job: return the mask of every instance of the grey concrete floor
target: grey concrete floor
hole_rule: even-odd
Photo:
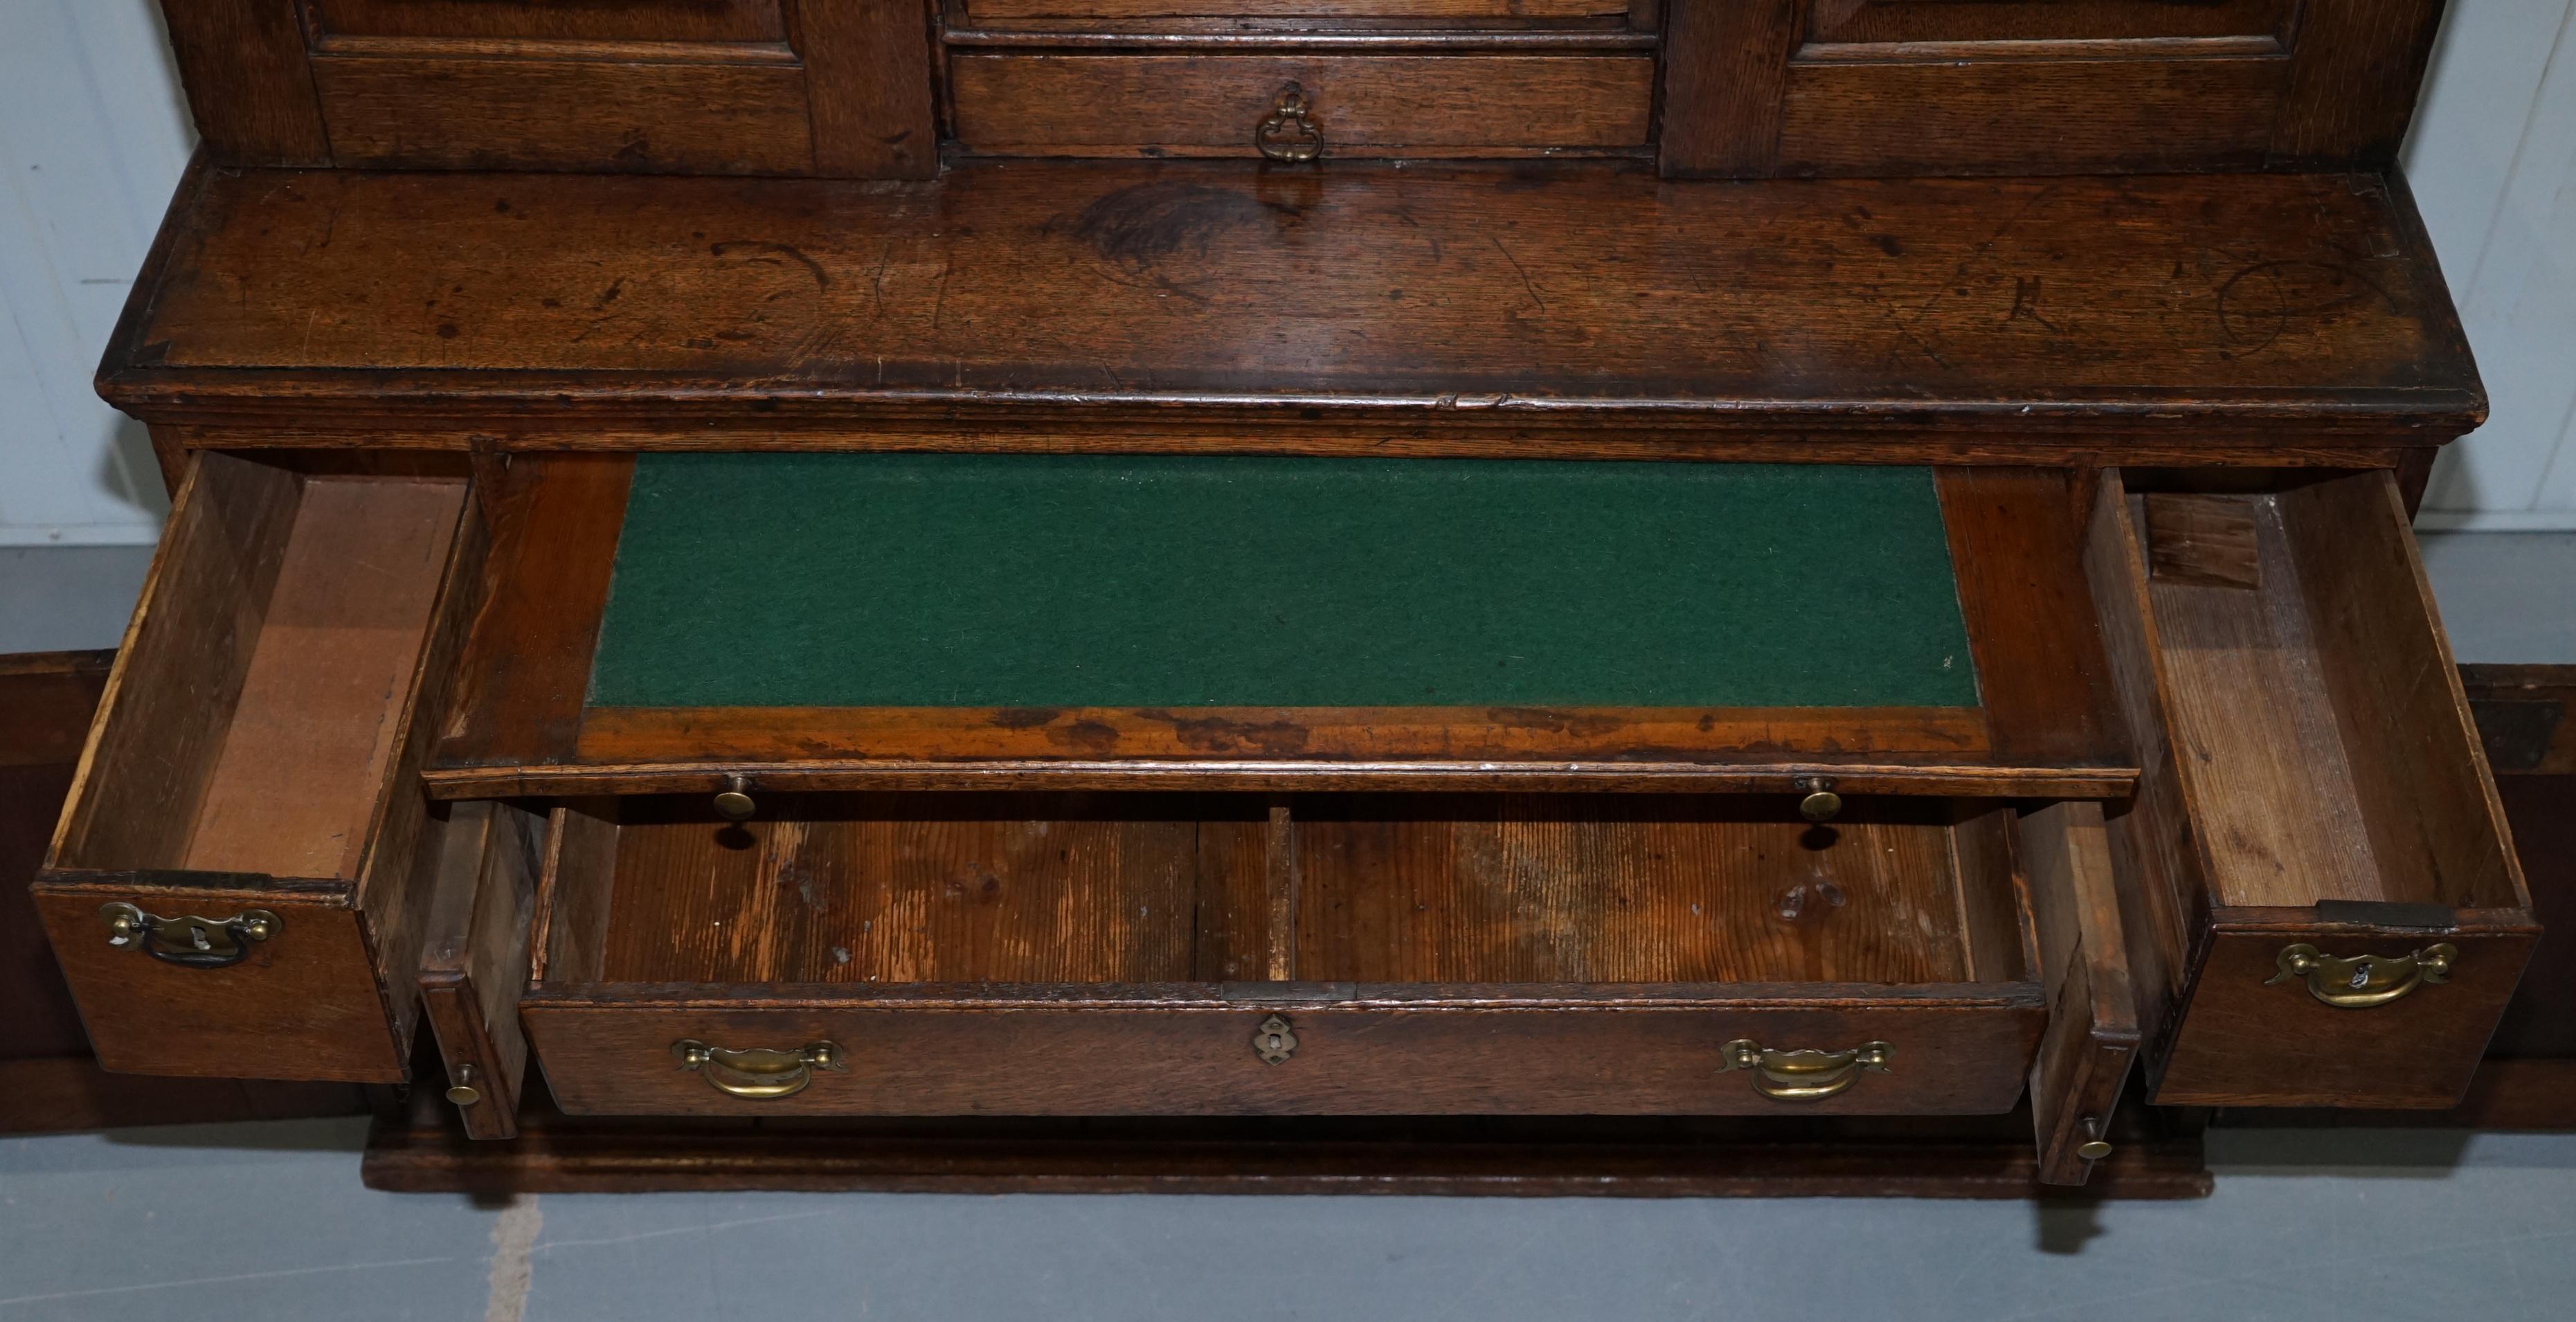
[[[2062,1206],[1886,1200],[1557,1200],[811,1195],[543,1196],[492,1207],[460,1198],[369,1193],[357,1180],[362,1123],[320,1120],[0,1140],[0,1319],[486,1319],[491,1322],[682,1316],[1076,1319],[1538,1318],[2315,1319],[2322,1317],[2568,1318],[2576,1306],[2576,1136],[2357,1131],[2220,1131],[2211,1137],[2218,1192],[2207,1202]],[[2425,537],[2427,566],[2461,660],[2576,662],[2576,536],[2450,534]],[[0,651],[114,646],[148,556],[137,550],[0,550]]]

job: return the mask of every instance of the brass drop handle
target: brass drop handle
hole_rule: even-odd
[[[1253,137],[1258,151],[1269,160],[1293,163],[1312,161],[1319,157],[1324,147],[1324,135],[1311,116],[1312,104],[1301,84],[1290,82],[1279,91],[1273,112],[1258,124]]]
[[[685,1070],[701,1073],[715,1089],[731,1096],[753,1100],[775,1100],[795,1095],[810,1085],[817,1070],[843,1070],[842,1053],[835,1043],[820,1040],[793,1050],[763,1049],[732,1050],[714,1047],[692,1038],[674,1042],[670,1050]]]
[[[109,944],[117,948],[139,948],[156,960],[184,967],[210,969],[238,964],[248,958],[251,945],[272,938],[283,925],[274,913],[259,909],[246,910],[226,920],[193,916],[161,917],[149,914],[131,903],[115,902],[103,906],[98,914],[110,931]]]
[[[2310,995],[2319,1002],[2338,1008],[2364,1009],[2387,1004],[2409,995],[2421,985],[2445,983],[2459,953],[2450,943],[2433,944],[2400,957],[2369,955],[2344,958],[2325,955],[2311,944],[2299,943],[2284,947],[2276,960],[2276,973],[2263,984],[2268,986],[2303,978]]]
[[[1784,1050],[1767,1049],[1749,1039],[1736,1039],[1723,1047],[1720,1072],[1748,1071],[1755,1091],[1777,1102],[1811,1102],[1833,1097],[1849,1088],[1863,1071],[1889,1074],[1893,1056],[1892,1045],[1876,1040],[1853,1049],[1833,1052],[1812,1049]]]

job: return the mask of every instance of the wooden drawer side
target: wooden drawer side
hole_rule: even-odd
[[[2187,489],[2149,475],[2145,493],[2108,483],[2089,556],[2145,768],[2137,798],[2112,820],[2157,1101],[2177,1104],[2447,1106],[2457,1099],[2518,978],[2537,930],[2503,819],[2391,478],[2369,472],[2224,490]]]
[[[389,1081],[400,1078],[416,1002],[408,979],[433,889],[437,833],[418,779],[454,672],[483,538],[462,479],[293,470],[226,454],[200,454],[192,464],[103,702],[36,894],[101,1056],[112,1068],[221,1076]],[[124,902],[149,915],[228,920],[250,909],[275,913],[282,929],[232,966],[187,967],[108,939],[99,909]]]

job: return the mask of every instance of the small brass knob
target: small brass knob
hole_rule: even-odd
[[[757,811],[755,802],[748,792],[749,787],[747,776],[733,775],[726,778],[725,787],[714,796],[713,807],[717,814],[727,820],[737,822],[749,820]]]
[[[1834,788],[1836,781],[1827,777],[1802,777],[1795,782],[1796,788],[1804,792],[1800,805],[1801,815],[1810,822],[1823,823],[1834,818],[1843,807],[1843,800]]]
[[[2083,1160],[2089,1162],[2098,1161],[2110,1155],[2114,1146],[2100,1137],[2100,1120],[2094,1117],[2087,1117],[2081,1124],[2087,1140],[2077,1147],[2076,1154]]]
[[[452,1073],[455,1081],[445,1092],[446,1099],[458,1107],[470,1107],[481,1101],[481,1094],[474,1085],[476,1070],[470,1063],[456,1066]]]

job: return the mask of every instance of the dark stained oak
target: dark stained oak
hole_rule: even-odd
[[[2112,823],[2155,1100],[2167,1104],[2320,1105],[2445,1108],[2460,1099],[2539,934],[2506,826],[2391,477],[2375,471],[2260,490],[2193,493],[2239,506],[2223,523],[2251,525],[2253,578],[2152,575],[2142,545],[2161,483],[2191,489],[2192,475],[2135,475],[2143,495],[2106,479],[2087,561],[2143,767],[2136,801]],[[2332,957],[2402,957],[2439,942],[2458,951],[2446,980],[2373,1008],[2341,1008],[2318,1002],[2299,978],[2273,983],[2284,948],[2305,943]],[[2218,520],[2204,502],[2195,521]]]
[[[1656,64],[1646,55],[1069,55],[959,54],[948,67],[955,130],[961,150],[986,155],[1258,156],[1253,131],[1276,110],[1282,90],[1293,82],[1306,93],[1326,158],[1544,155],[1569,150],[1643,150],[1649,141]]]
[[[2024,1199],[2040,1193],[2026,1115],[1930,1118],[1622,1117],[1369,1117],[1148,1118],[634,1119],[569,1117],[540,1095],[524,1107],[521,1138],[511,1143],[472,1142],[436,1104],[416,1094],[412,1110],[379,1117],[362,1169],[368,1187],[403,1192],[529,1193],[747,1189],[970,1193],[1255,1193],[1625,1197],[1859,1196]],[[2089,1198],[2198,1199],[2212,1191],[2197,1117],[2127,1107],[2113,1121],[2115,1148],[2084,1193]]]
[[[1221,163],[990,163],[917,185],[437,174],[215,173],[177,215],[167,271],[102,369],[102,392],[155,424],[273,424],[251,444],[358,444],[376,426],[459,447],[476,434],[551,446],[922,445],[924,434],[1039,422],[1034,436],[946,442],[1045,446],[1049,429],[1146,423],[1163,436],[1096,443],[1223,452],[1302,444],[1368,426],[1371,452],[1516,453],[1518,431],[1588,427],[1599,447],[1643,431],[1773,431],[1756,448],[1776,458],[1828,458],[1851,428],[1877,428],[1874,458],[1927,453],[1902,441],[1938,429],[1974,432],[1973,448],[2058,457],[2078,432],[2139,437],[2237,462],[2394,462],[2393,447],[2439,444],[2483,416],[2483,396],[2432,259],[2399,195],[2339,176],[1662,185],[1641,171],[1560,163],[1509,173],[1348,163],[1318,174]]]

